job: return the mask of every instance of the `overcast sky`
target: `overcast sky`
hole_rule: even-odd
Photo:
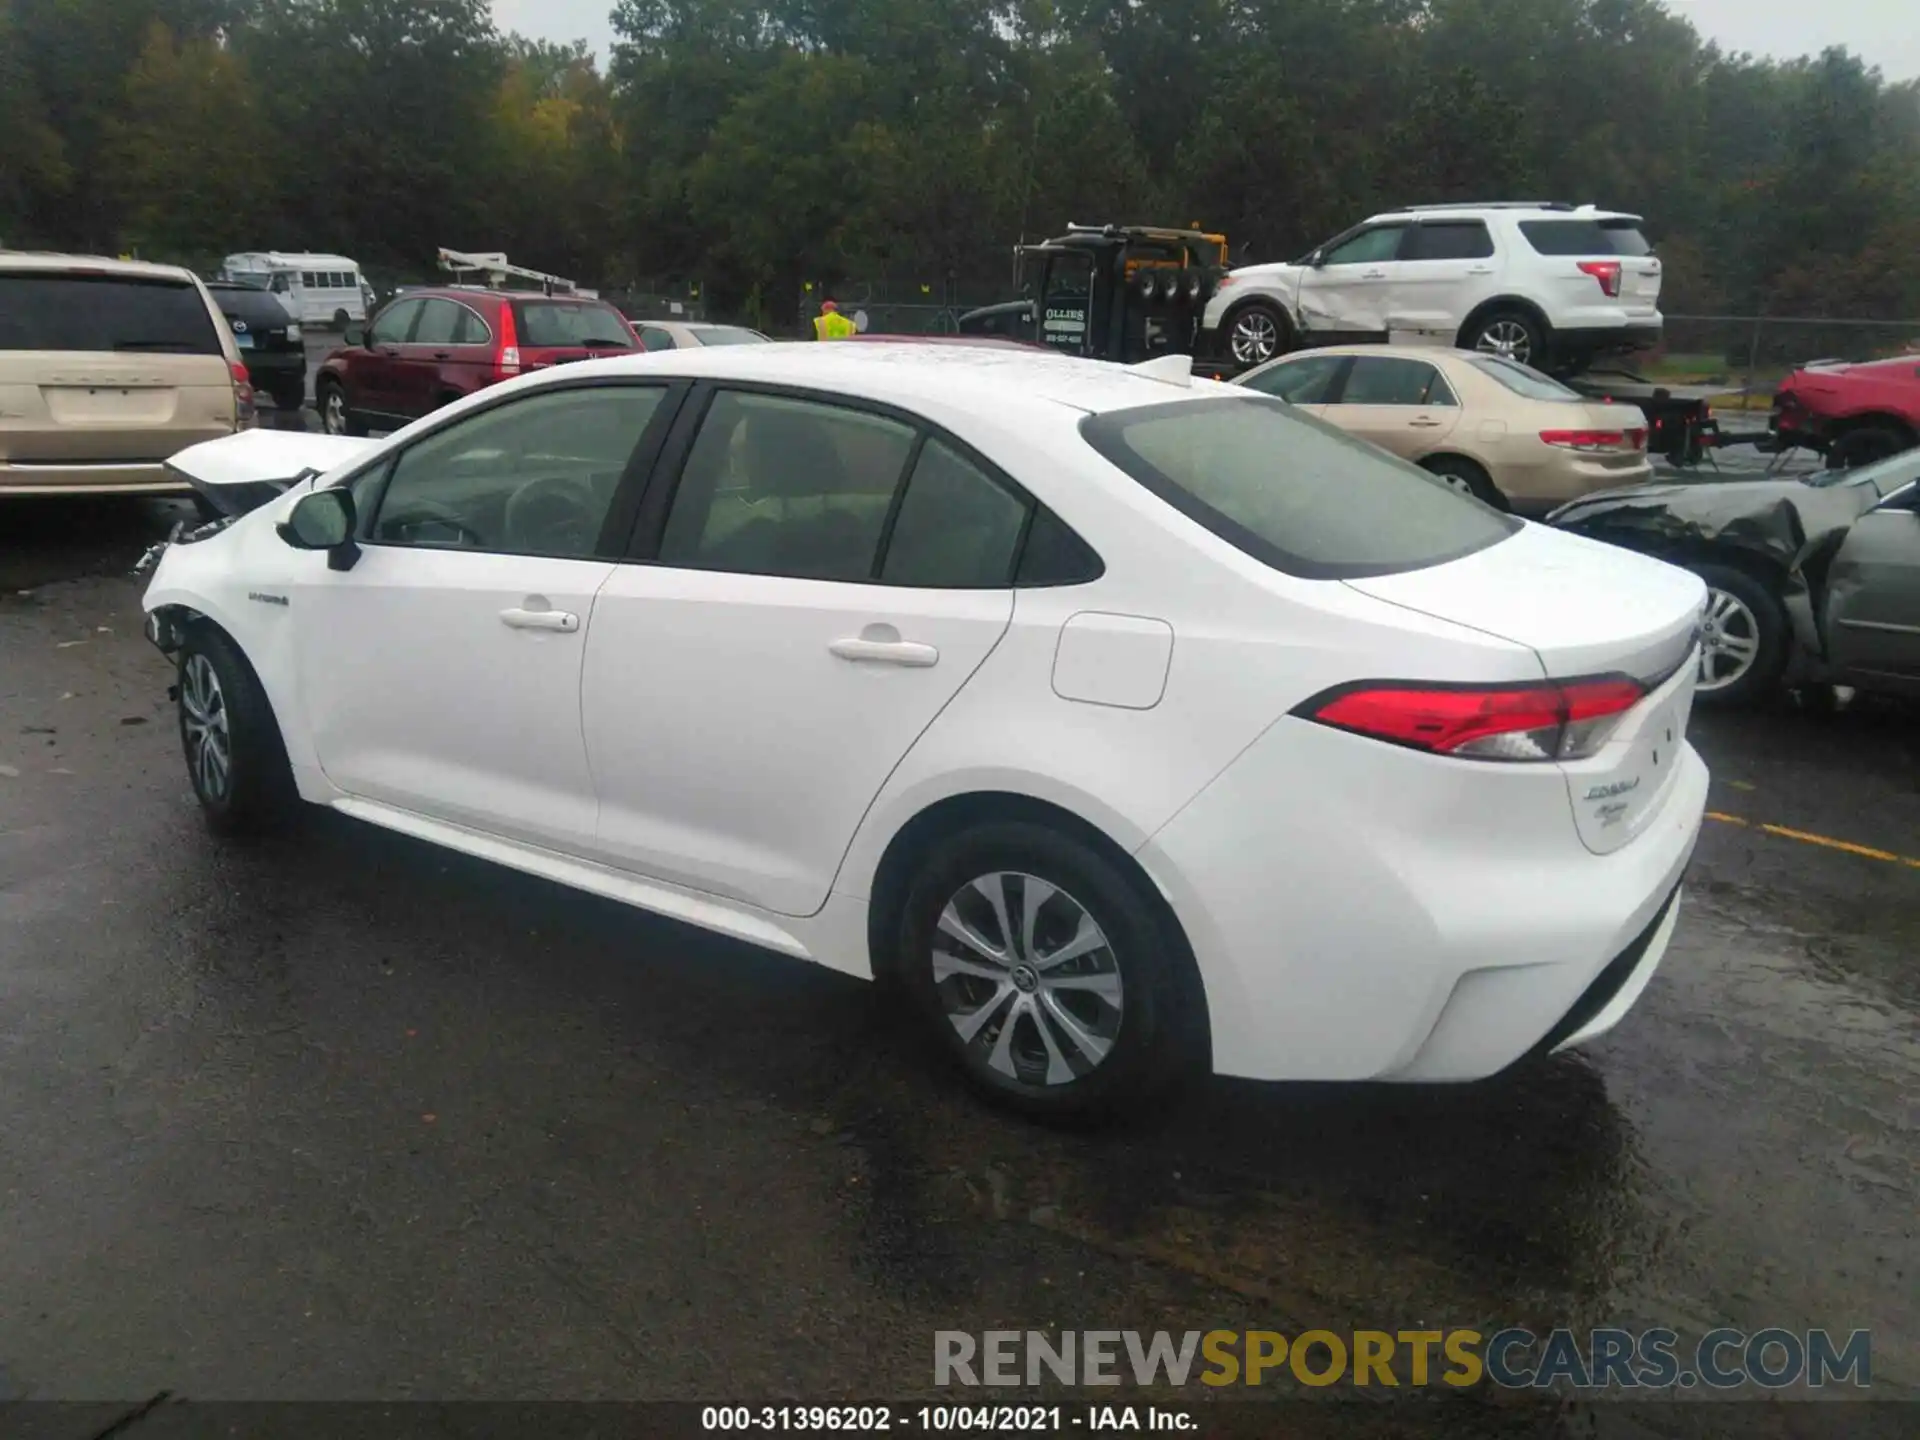
[[[1670,8],[1689,17],[1705,36],[1728,49],[1782,57],[1815,53],[1830,45],[1845,45],[1881,68],[1891,80],[1920,77],[1920,23],[1915,23],[1915,0],[1666,0]],[[500,25],[533,37],[565,41],[583,37],[604,56],[611,39],[611,0],[494,0],[493,7]]]

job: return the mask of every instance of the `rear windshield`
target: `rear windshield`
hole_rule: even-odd
[[[1492,378],[1514,393],[1530,399],[1552,401],[1579,401],[1583,398],[1576,392],[1538,371],[1505,358],[1475,354],[1463,357],[1467,364]]]
[[[1253,395],[1166,404],[1090,416],[1081,422],[1081,432],[1092,447],[1160,498],[1241,550],[1286,574],[1315,579],[1342,579],[1395,573],[1445,563],[1496,543],[1519,530],[1519,522],[1447,487],[1432,475],[1268,396]]]
[[[219,336],[207,306],[196,287],[174,281],[105,276],[0,272],[0,350],[222,354]]]
[[[1560,257],[1624,256],[1639,257],[1653,254],[1653,247],[1634,220],[1622,219],[1564,219],[1521,221],[1518,228],[1533,249],[1541,255]]]
[[[209,290],[217,307],[229,317],[238,316],[248,321],[250,325],[280,328],[290,323],[291,317],[286,307],[266,291],[240,285],[211,285]]]
[[[544,300],[528,301],[514,302],[513,308],[520,345],[533,348],[599,346],[637,347],[634,334],[617,311],[600,304]]]
[[[728,326],[692,326],[691,331],[703,346],[768,343],[768,337],[747,328]]]

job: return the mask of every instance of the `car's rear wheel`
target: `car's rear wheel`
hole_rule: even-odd
[[[1470,325],[1462,339],[1462,347],[1543,369],[1547,361],[1547,338],[1540,323],[1524,310],[1508,308],[1489,312]]]
[[[1875,463],[1912,447],[1912,439],[1889,426],[1867,426],[1844,433],[1829,445],[1828,460],[1833,469],[1851,469]]]
[[[1422,466],[1444,482],[1448,487],[1473,496],[1503,511],[1510,509],[1509,503],[1484,469],[1475,462],[1459,456],[1433,456],[1421,461]]]
[[[1751,703],[1773,691],[1784,668],[1789,640],[1789,623],[1780,602],[1759,579],[1732,567],[1704,564],[1691,566],[1710,589],[1704,619],[1696,694],[1703,703],[1730,705]]]
[[[190,780],[210,830],[222,835],[255,833],[275,828],[291,814],[298,799],[280,732],[264,689],[243,655],[226,635],[205,622],[189,629],[179,657],[178,694],[180,732]]]
[[[994,1101],[1037,1117],[1057,1119],[1106,1111],[1147,1097],[1191,1073],[1198,1048],[1193,1039],[1197,988],[1183,944],[1132,877],[1090,846],[1043,825],[1023,821],[980,824],[936,846],[906,890],[891,978],[901,983],[942,1047],[975,1088]]]
[[[1286,314],[1270,302],[1256,300],[1234,309],[1225,322],[1226,342],[1230,357],[1244,368],[1261,364],[1284,352],[1290,340],[1291,326]]]
[[[354,418],[348,408],[344,389],[339,382],[331,379],[324,379],[316,383],[316,404],[320,414],[323,431],[329,435],[362,437],[367,433],[365,425]]]

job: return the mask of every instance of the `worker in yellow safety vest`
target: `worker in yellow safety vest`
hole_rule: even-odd
[[[816,340],[837,340],[849,338],[858,332],[854,321],[839,313],[836,302],[830,298],[822,301],[820,314],[812,320]]]

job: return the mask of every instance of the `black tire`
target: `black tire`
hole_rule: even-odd
[[[179,727],[189,778],[210,831],[225,836],[265,833],[281,827],[294,814],[299,799],[273,709],[254,671],[230,637],[210,624],[200,623],[188,631],[179,656]],[[198,737],[212,728],[225,736],[226,763],[224,776]]]
[[[335,331],[344,332],[353,323],[349,314],[343,307],[335,311],[332,318],[332,327]]]
[[[363,437],[368,433],[365,423],[357,418],[348,407],[344,389],[338,381],[324,376],[315,384],[315,404],[320,416],[322,432],[330,434]]]
[[[1420,462],[1426,470],[1501,511],[1511,511],[1509,501],[1493,482],[1485,469],[1472,460],[1460,456],[1443,455],[1430,457]]]
[[[1548,334],[1542,324],[1532,313],[1517,307],[1500,307],[1477,317],[1462,331],[1459,342],[1461,348],[1504,356],[1538,369],[1546,370],[1551,362]]]
[[[939,1046],[975,1089],[993,1102],[1039,1119],[1061,1121],[1107,1114],[1124,1105],[1143,1103],[1195,1074],[1204,1051],[1204,1000],[1184,941],[1128,874],[1094,847],[1030,820],[978,824],[937,844],[907,887],[896,925],[894,954],[883,958],[893,982],[931,1028]],[[996,965],[939,926],[950,903],[984,941],[1011,942],[1011,964]],[[1102,943],[1062,963],[1050,961],[1081,929],[1082,920],[1091,920]],[[1053,888],[1036,906],[1033,944],[1029,950],[1020,917],[1033,878]],[[1016,934],[1007,937],[987,896],[971,882],[993,876]],[[973,964],[977,973],[938,975],[956,957]],[[976,1033],[964,1039],[959,1026],[969,1014],[980,1018]],[[1085,1040],[1056,1018],[1063,1010]]]
[[[1226,315],[1221,324],[1221,343],[1226,356],[1245,369],[1263,363],[1285,353],[1293,346],[1293,332],[1290,319],[1280,307],[1268,301],[1255,299],[1237,306]]]
[[[1730,707],[1751,704],[1774,694],[1789,655],[1790,625],[1781,602],[1763,582],[1741,569],[1704,563],[1689,566],[1711,589],[1707,633],[1702,642],[1706,654],[1696,695],[1700,704]],[[1722,684],[1712,680],[1707,672],[1715,667],[1713,652],[1716,636],[1750,634],[1757,643],[1747,667]],[[1722,596],[1731,598],[1750,618],[1750,623],[1720,604]]]
[[[270,396],[276,408],[280,411],[288,413],[298,413],[305,404],[305,384],[302,380],[280,383],[271,389]]]
[[[1832,469],[1851,469],[1874,463],[1913,447],[1913,438],[1890,426],[1866,426],[1848,432],[1838,437],[1828,446],[1827,459]]]

